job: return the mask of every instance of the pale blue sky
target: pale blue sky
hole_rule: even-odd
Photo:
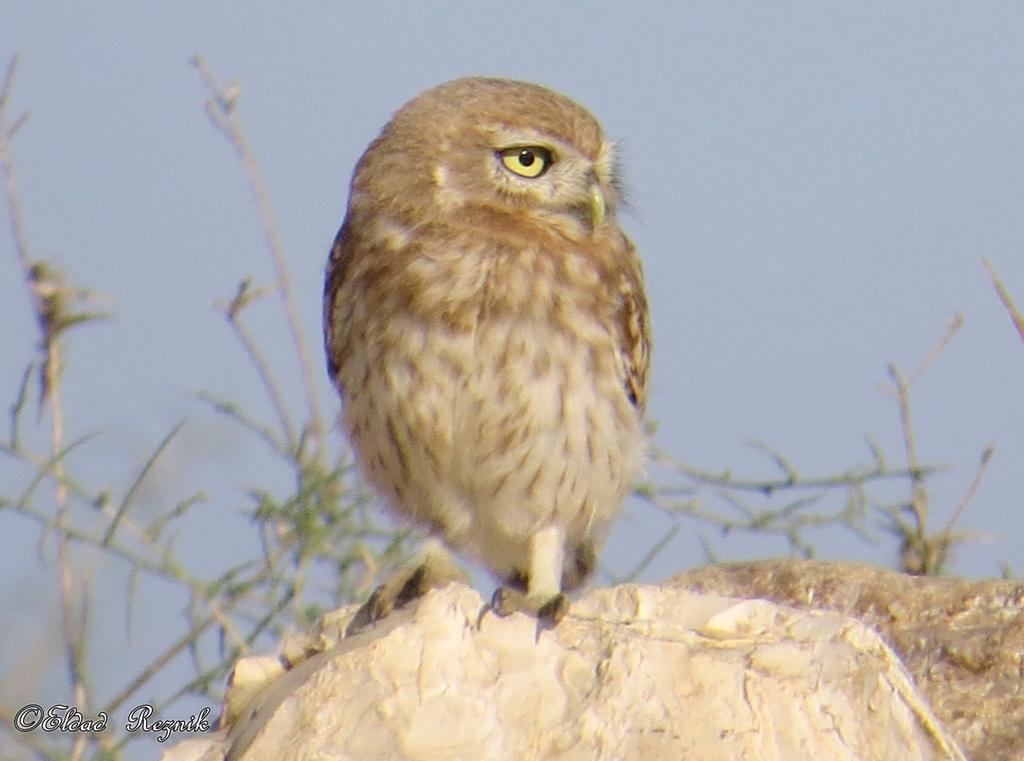
[[[189,420],[163,474],[213,496],[205,509],[230,535],[196,531],[179,538],[179,548],[211,563],[253,541],[245,521],[224,522],[247,506],[239,488],[265,478],[256,444],[197,405],[190,392],[208,388],[265,410],[261,390],[212,302],[230,295],[241,277],[271,278],[261,234],[236,158],[202,112],[204,92],[188,58],[201,51],[220,78],[241,82],[241,116],[266,178],[291,263],[305,331],[318,359],[323,259],[343,215],[349,174],[360,153],[395,109],[425,87],[465,74],[491,74],[544,82],[587,105],[621,143],[633,209],[622,220],[645,257],[656,342],[650,416],[660,424],[658,444],[696,466],[767,475],[770,467],[743,442],[768,441],[814,476],[867,461],[869,435],[897,462],[901,444],[895,405],[877,389],[891,360],[910,370],[961,310],[967,323],[945,355],[913,389],[921,458],[956,466],[931,484],[939,524],[968,484],[982,448],[997,446],[989,473],[960,525],[992,536],[959,551],[952,570],[972,576],[995,575],[1002,560],[1024,569],[1024,351],[978,262],[987,256],[1024,304],[1024,11],[1017,3],[547,3],[487,4],[469,1],[444,3],[168,4],[14,4],[3,12],[0,53],[22,55],[14,109],[33,112],[15,145],[23,204],[33,249],[109,295],[113,321],[78,332],[71,344],[66,393],[72,434],[105,430],[74,463],[101,483],[120,489],[174,421]],[[6,230],[0,236],[0,399],[7,406],[37,339]],[[617,528],[604,561],[622,573],[668,525],[651,511],[633,507]],[[835,532],[818,538],[821,555],[893,563],[892,541],[874,547]],[[645,577],[654,581],[703,560],[695,532],[683,531]],[[4,553],[16,576],[35,572],[34,528],[0,515],[4,537],[24,536],[24,552]],[[724,542],[705,532],[724,558],[780,554],[786,547],[759,538]],[[268,353],[290,357],[281,327],[266,322]],[[0,492],[21,489],[22,476],[0,459]],[[176,609],[152,614],[174,627]],[[160,492],[154,502],[183,496]]]

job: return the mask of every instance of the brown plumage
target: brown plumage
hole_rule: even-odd
[[[324,307],[325,337],[329,371],[343,399],[343,422],[365,476],[395,512],[431,529],[451,547],[469,553],[513,587],[527,591],[522,606],[534,612],[583,583],[644,454],[642,426],[649,364],[649,326],[639,258],[615,220],[619,199],[612,146],[591,114],[565,97],[538,85],[499,79],[469,78],[441,84],[407,103],[366,150],[355,169],[346,216],[328,261]]]

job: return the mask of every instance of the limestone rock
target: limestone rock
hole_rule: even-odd
[[[762,561],[706,566],[679,575],[670,583],[691,591],[741,597],[758,597],[807,610],[824,609],[855,617],[876,629],[898,654],[938,716],[971,757],[988,761],[1019,761],[1024,758],[1024,582],[997,580],[974,581],[953,578],[912,576],[862,564],[815,561]]]
[[[218,755],[238,761],[309,759],[592,759],[656,761],[663,759],[749,759],[910,760],[965,758],[916,691],[903,666],[873,630],[850,618],[831,612],[802,612],[761,600],[741,600],[691,593],[677,588],[628,585],[593,592],[577,602],[557,628],[539,630],[535,619],[518,614],[502,619],[488,612],[475,590],[450,584],[352,638],[338,639],[355,608],[340,611],[312,638],[286,642],[281,655],[289,669],[248,669],[249,674],[265,672],[269,680],[261,690],[247,680],[244,706],[233,702],[232,721],[196,758]]]

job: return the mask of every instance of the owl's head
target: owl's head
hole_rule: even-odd
[[[353,179],[353,195],[373,194],[375,203],[383,203],[396,210],[404,208],[420,219],[479,213],[501,216],[506,223],[551,226],[568,235],[591,233],[612,220],[620,198],[612,143],[604,138],[600,125],[588,111],[564,96],[539,85],[518,81],[487,78],[467,78],[447,82],[424,92],[400,109],[363,156]]]

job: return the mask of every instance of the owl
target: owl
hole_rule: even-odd
[[[501,615],[520,610],[556,624],[570,606],[566,594],[582,585],[595,568],[595,557],[645,456],[644,415],[649,365],[649,323],[640,259],[616,220],[621,195],[613,146],[589,111],[550,89],[526,82],[476,77],[454,80],[425,91],[402,107],[362,155],[352,177],[346,216],[334,242],[326,270],[324,321],[328,371],[342,398],[342,420],[363,475],[396,514],[427,529],[447,547],[477,560],[501,580],[491,607]],[[437,541],[419,567],[374,594],[375,617],[422,592],[430,583]]]

